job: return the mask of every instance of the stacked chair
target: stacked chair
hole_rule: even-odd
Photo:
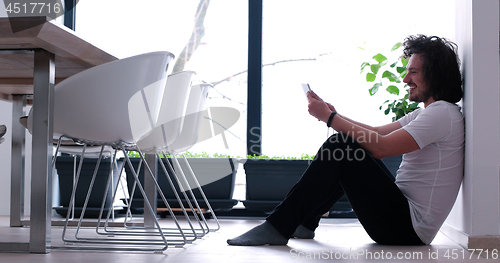
[[[111,146],[114,150],[113,159],[119,151],[123,152],[127,161],[127,151],[135,148],[136,142],[153,130],[157,123],[167,78],[167,68],[174,55],[167,52],[154,52],[120,60],[98,66],[80,73],[62,82],[55,87],[54,98],[54,135],[71,139],[83,145],[80,166],[85,156],[86,146],[101,146],[101,150],[93,177],[94,179],[103,153],[106,146]],[[115,249],[157,251],[163,251],[170,245],[184,245],[186,240],[175,217],[173,221],[174,225],[177,229],[176,234],[183,238],[178,239],[166,238],[172,233],[164,233],[155,217],[156,212],[145,197],[145,213],[150,213],[155,220],[155,228],[139,231],[125,227],[106,228],[102,232],[100,218],[97,222],[95,233],[80,228],[85,212],[86,202],[76,228],[67,227],[71,209],[69,209],[62,235],[63,241],[72,245],[64,248],[91,249]],[[74,200],[74,195],[78,185],[80,167],[77,172],[70,202],[70,208]],[[144,190],[136,175],[136,180],[142,195],[147,196]],[[90,195],[93,185],[93,178],[88,190],[87,199]],[[110,178],[105,189],[109,189]],[[161,192],[157,184],[157,189]],[[164,204],[169,207],[168,203]]]
[[[164,150],[163,155],[167,153],[174,157],[173,158],[174,165],[181,177],[185,179],[183,182],[193,202],[200,213],[200,216],[203,221],[207,231],[216,231],[220,229],[220,224],[203,190],[185,156],[184,153],[197,143],[201,124],[207,112],[209,116],[210,108],[206,108],[206,98],[209,91],[213,86],[209,84],[202,84],[193,86],[191,95],[182,129],[180,136],[172,145],[168,145]],[[197,197],[194,194],[192,189],[196,188],[199,192],[205,205],[216,223],[216,227],[210,227],[200,208]],[[183,170],[177,158],[178,155],[182,156],[185,165],[184,166],[186,171]],[[188,174],[191,180],[188,181],[185,174]],[[211,120],[207,120],[209,123]]]
[[[211,231],[215,231],[220,229],[220,225],[215,214],[196,177],[193,171],[187,162],[187,159],[183,156],[186,163],[187,171],[183,171],[176,157],[183,153],[193,146],[198,141],[198,132],[205,113],[206,103],[206,98],[209,91],[213,86],[209,84],[200,84],[192,86],[185,114],[182,119],[182,127],[179,137],[173,141],[161,140],[166,137],[165,132],[173,127],[177,127],[176,123],[171,121],[167,121],[157,128],[150,134],[137,143],[138,147],[144,152],[150,154],[155,154],[157,159],[164,160],[159,162],[162,169],[168,180],[183,213],[187,218],[187,212],[184,203],[188,206],[199,227],[194,232],[195,239],[202,237]],[[194,188],[198,189],[208,210],[218,226],[210,228],[196,197],[192,190]],[[178,194],[174,185],[167,174],[171,173],[182,195],[182,199]],[[173,167],[167,157],[170,156],[173,162]],[[189,181],[185,174],[189,175]],[[164,164],[168,166],[168,171]]]
[[[138,141],[137,146],[143,154],[135,173],[139,174],[141,168],[146,155],[150,155],[154,157],[154,161],[162,159],[158,156],[166,146],[170,145],[180,136],[186,113],[186,108],[192,97],[196,92],[191,93],[191,81],[196,72],[188,71],[184,71],[170,75],[168,78],[157,124],[155,128],[145,137]],[[188,228],[181,228],[185,231],[186,241],[191,242],[204,235],[205,232],[195,212],[193,215],[200,226],[197,230],[193,225],[188,214],[188,211],[184,208],[183,201],[179,193],[175,190],[177,185],[182,187],[179,177],[174,174],[175,182],[171,178],[165,166],[165,163],[169,166],[170,173],[175,173],[169,162],[164,163],[160,161],[159,163],[166,176],[170,189],[174,189],[174,194],[188,224]],[[133,198],[135,195],[137,184],[134,182],[130,192],[130,199],[126,200],[127,207],[126,218],[126,225],[133,224],[131,209],[131,205],[134,201]],[[144,168],[157,177],[156,173],[146,164]],[[167,200],[161,191],[159,192],[162,201]],[[185,191],[181,191],[185,201],[186,195]],[[195,211],[194,210],[190,202],[191,211]],[[169,231],[173,229],[166,228],[165,231]],[[148,200],[151,202],[156,202],[156,200]]]
[[[168,52],[153,52],[115,61],[91,68],[75,75],[56,85],[54,95],[54,137],[58,138],[56,158],[62,141],[68,139],[81,145],[80,162],[76,173],[62,238],[66,245],[61,247],[72,249],[145,251],[162,252],[170,246],[182,246],[200,237],[206,232],[196,216],[200,228],[196,230],[190,221],[186,209],[182,210],[190,226],[184,228],[172,210],[155,178],[154,174],[148,166],[141,151],[141,146],[148,150],[148,154],[158,153],[182,136],[184,121],[191,118],[185,117],[188,102],[191,98],[191,79],[195,72],[185,72],[167,76],[167,68],[174,56]],[[133,174],[137,188],[143,196],[145,205],[144,214],[149,213],[155,224],[151,226],[135,221],[128,221],[129,215],[123,224],[109,224],[110,212],[109,210],[105,222],[101,222],[106,194],[103,199],[103,204],[94,231],[82,227],[86,204],[84,206],[76,227],[70,226],[71,209],[83,160],[89,147],[100,147],[93,178],[95,178],[99,164],[105,152],[111,149],[114,164],[119,152],[124,154],[124,165],[128,165],[134,170],[128,155],[129,150],[139,152],[144,166],[149,170],[156,189],[172,219],[160,226],[151,203],[157,200],[148,200],[146,192],[135,170]],[[87,193],[87,200],[92,190],[94,179],[92,180]],[[110,173],[106,188],[109,188],[111,177]],[[148,145],[148,138],[155,142]],[[203,108],[206,95],[206,88],[203,99]],[[28,116],[28,129],[30,125],[30,116]],[[117,187],[112,195],[115,199]],[[178,195],[179,202],[182,207],[182,201]],[[185,179],[181,177],[177,182]]]

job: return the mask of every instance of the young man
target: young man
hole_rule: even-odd
[[[462,81],[455,44],[439,37],[409,36],[404,43],[404,56],[410,60],[407,66],[408,73],[403,80],[409,88],[409,100],[423,103],[424,108],[418,109],[395,122],[379,127],[372,127],[352,120],[338,113],[332,105],[325,102],[314,93],[308,92],[309,113],[339,132],[328,139],[319,150],[315,159],[285,199],[262,224],[242,235],[227,241],[231,245],[285,245],[290,238],[314,238],[314,230],[318,227],[321,215],[329,211],[333,204],[346,194],[360,222],[371,238],[377,243],[392,245],[415,245],[430,244],[452,208],[459,190],[463,174],[464,120],[459,107],[454,104],[462,98]],[[401,154],[403,158],[395,180],[380,159]]]

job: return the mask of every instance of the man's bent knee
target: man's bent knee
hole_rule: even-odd
[[[364,160],[367,156],[366,152],[353,138],[341,133],[338,133],[333,135],[325,142],[317,153],[315,158],[324,161],[360,161]]]

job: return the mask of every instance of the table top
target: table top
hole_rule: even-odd
[[[33,94],[33,82],[34,52],[31,51],[37,49],[42,49],[55,54],[56,80],[56,84],[64,79],[91,67],[118,59],[117,58],[80,37],[73,31],[56,21],[50,21],[45,17],[18,17],[16,18],[0,18],[0,100],[12,101],[12,94]]]

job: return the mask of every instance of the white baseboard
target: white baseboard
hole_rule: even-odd
[[[453,227],[445,223],[444,223],[440,231],[446,236],[461,246],[466,249],[481,249],[485,250],[487,249],[491,250],[495,249],[500,250],[500,236],[470,236],[464,232]]]

